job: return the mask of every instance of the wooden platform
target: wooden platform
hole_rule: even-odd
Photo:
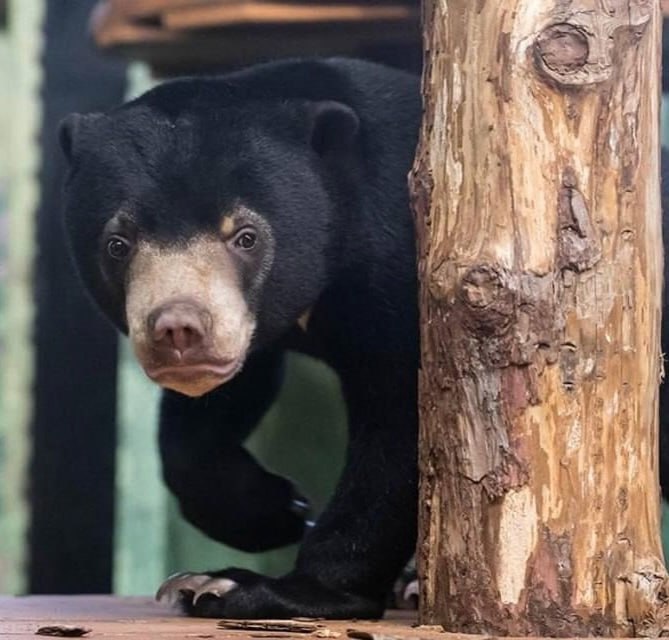
[[[180,616],[177,612],[148,598],[116,598],[108,596],[85,596],[73,597],[51,596],[0,597],[0,640],[31,640],[49,636],[36,635],[38,629],[45,627],[78,627],[89,630],[88,634],[78,637],[133,640],[139,639],[176,640],[203,638],[234,640],[273,640],[301,638],[307,640],[318,638],[339,638],[343,640],[353,637],[363,640],[386,640],[390,637],[402,640],[443,640],[446,634],[427,628],[414,628],[415,612],[392,612],[385,620],[377,622],[333,621],[316,621],[318,628],[314,631],[297,632],[281,630],[281,626],[248,631],[240,630],[220,629],[216,619],[195,619]]]
[[[320,55],[354,55],[368,47],[420,45],[420,12],[417,0],[330,0],[323,2],[316,0],[99,0],[91,20],[91,26],[96,43],[103,49],[148,62],[159,76],[200,70],[229,68],[262,60],[291,56]]]

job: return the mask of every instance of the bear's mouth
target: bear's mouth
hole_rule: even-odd
[[[219,361],[208,361],[193,363],[176,364],[149,368],[145,369],[147,376],[155,382],[164,387],[182,391],[184,387],[206,387],[210,390],[226,382],[235,376],[241,368],[244,359],[238,358],[233,360]]]

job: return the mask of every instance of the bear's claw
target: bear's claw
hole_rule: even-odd
[[[156,599],[159,601],[165,600],[172,604],[177,603],[185,594],[192,594],[192,603],[195,604],[200,597],[205,594],[211,594],[217,597],[221,597],[231,590],[238,586],[236,582],[227,578],[215,578],[207,574],[201,574],[189,572],[175,573],[162,583],[156,594]]]
[[[192,603],[195,605],[200,597],[206,594],[210,594],[220,598],[239,585],[234,581],[226,578],[212,578],[203,584],[194,594]]]

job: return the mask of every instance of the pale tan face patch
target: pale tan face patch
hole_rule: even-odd
[[[232,258],[224,243],[218,238],[201,236],[178,248],[166,248],[147,241],[139,241],[128,271],[126,289],[126,315],[130,338],[138,360],[148,374],[161,366],[160,356],[153,347],[148,318],[155,309],[178,300],[188,300],[207,310],[212,320],[203,344],[203,360],[234,360],[238,365],[233,374],[222,378],[209,372],[192,376],[187,381],[179,376],[160,380],[160,385],[191,396],[199,396],[227,381],[243,365],[255,328],[256,322],[246,303]]]
[[[223,238],[227,239],[232,235],[235,230],[236,225],[232,216],[230,215],[225,215],[221,221],[220,230]]]

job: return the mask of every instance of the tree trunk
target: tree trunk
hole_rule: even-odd
[[[423,81],[426,114],[411,184],[417,221],[421,285],[422,367],[420,378],[421,444],[421,528],[419,550],[422,623],[442,623],[448,631],[541,636],[656,635],[665,627],[669,588],[661,551],[656,417],[661,366],[659,335],[662,271],[658,133],[660,22],[659,3],[651,0],[426,0],[424,8],[426,58]]]

